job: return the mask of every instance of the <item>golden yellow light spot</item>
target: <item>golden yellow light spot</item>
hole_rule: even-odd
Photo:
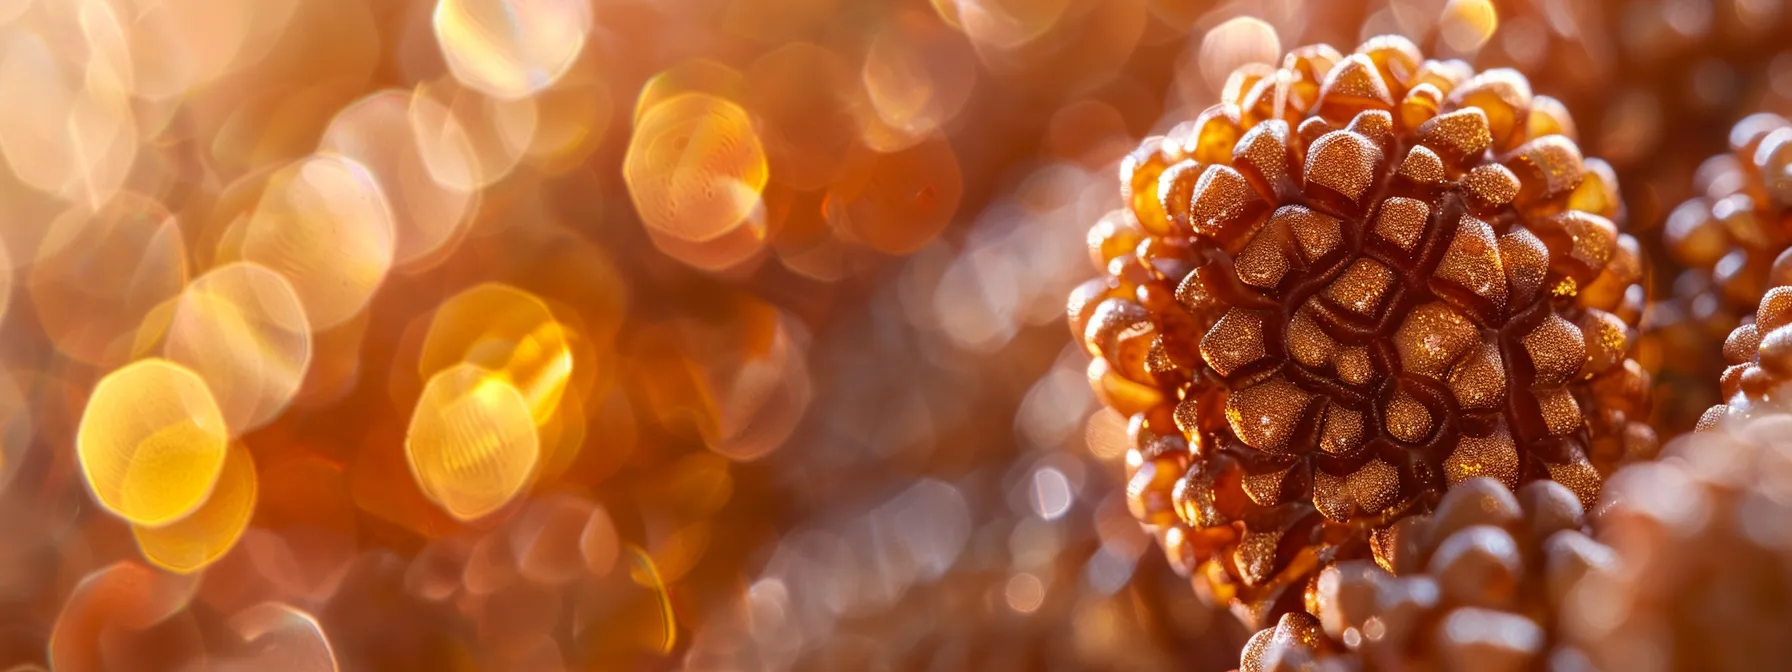
[[[473,364],[461,363],[430,377],[417,403],[405,441],[405,452],[411,472],[423,493],[457,520],[472,520],[494,512],[512,500],[530,479],[540,458],[539,440],[526,398],[504,378]]]
[[[1455,51],[1466,53],[1476,51],[1487,42],[1498,28],[1498,16],[1491,0],[1451,0],[1444,8],[1439,24],[1440,36]]]
[[[132,533],[144,557],[154,565],[179,573],[191,573],[206,567],[229,551],[242,536],[252,517],[258,492],[258,481],[252,456],[245,446],[236,443],[229,448],[215,487],[203,504],[189,515],[162,527],[132,526]]]
[[[89,487],[102,507],[132,524],[152,527],[165,525],[193,513],[211,493],[223,467],[229,435],[221,410],[200,375],[164,359],[146,359],[127,365],[104,377],[96,386],[83,413],[76,438],[77,457]]]
[[[255,262],[285,276],[290,281],[314,330],[321,331],[340,325],[359,313],[385,278],[394,260],[394,227],[391,210],[379,183],[363,165],[343,157],[320,153],[285,166],[271,176],[254,213],[241,236],[240,259]]]
[[[433,17],[433,28],[444,59],[453,75],[468,86],[493,97],[512,99],[532,95],[550,86],[566,72],[582,50],[592,21],[590,4],[582,0],[438,0]]]
[[[745,93],[745,75],[732,67],[710,59],[695,58],[683,61],[674,66],[655,74],[642,85],[632,115],[632,125],[639,126],[647,112],[661,104],[683,93],[704,93],[727,99],[740,99]]]
[[[1573,278],[1564,276],[1558,280],[1559,281],[1550,288],[1551,295],[1558,298],[1572,296],[1578,293],[1579,289],[1578,284]]]
[[[745,222],[760,205],[760,197],[768,178],[766,153],[746,111],[733,101],[705,93],[684,93],[648,108],[636,128],[625,157],[624,176],[632,200],[645,226],[688,241],[701,242],[719,238]]]
[[[283,276],[259,265],[237,262],[220,267],[191,282],[174,304],[163,350],[167,358],[198,373],[217,396],[227,424],[238,436],[275,420],[293,399],[305,377],[312,357],[312,340],[307,318],[296,291]]]
[[[574,366],[566,328],[555,319],[545,301],[525,291],[502,283],[485,283],[464,291],[443,303],[437,310],[425,338],[419,362],[419,378],[426,379],[461,362],[474,364],[506,380],[524,396],[536,426],[543,425],[552,417],[561,400]]]
[[[635,582],[653,592],[659,618],[657,623],[647,624],[644,643],[665,654],[672,651],[676,643],[676,615],[669,597],[669,591],[651,555],[638,546],[629,543],[624,549],[632,564],[630,575]]]

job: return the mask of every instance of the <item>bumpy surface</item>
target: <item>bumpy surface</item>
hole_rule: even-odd
[[[1698,430],[1714,429],[1728,416],[1751,416],[1755,406],[1764,402],[1783,402],[1787,392],[1780,387],[1792,379],[1792,286],[1778,286],[1764,293],[1752,318],[1732,331],[1724,343],[1722,353],[1728,365],[1719,380],[1725,402],[1708,409],[1698,423]]]
[[[1743,322],[1770,287],[1792,282],[1792,186],[1787,164],[1792,161],[1792,122],[1771,114],[1755,114],[1736,124],[1729,132],[1730,152],[1708,158],[1693,175],[1692,190],[1697,195],[1673,209],[1663,230],[1663,243],[1670,259],[1685,269],[1675,276],[1671,293],[1653,305],[1643,327],[1642,359],[1658,374],[1658,426],[1668,431],[1685,431],[1718,397],[1718,390],[1711,385],[1730,357],[1719,358],[1715,342]],[[1734,398],[1734,390],[1726,389],[1721,400]]]
[[[1611,479],[1608,505],[1600,515],[1598,539],[1613,548],[1620,563],[1588,573],[1569,590],[1563,612],[1566,642],[1579,650],[1589,664],[1567,669],[1644,670],[1753,670],[1792,669],[1792,557],[1792,411],[1784,402],[1755,405],[1751,414],[1729,417],[1704,431],[1685,435],[1669,446],[1660,461],[1625,468]]]
[[[1448,492],[1435,514],[1406,519],[1398,526],[1396,550],[1392,553],[1393,574],[1369,561],[1349,561],[1324,569],[1308,594],[1308,611],[1285,614],[1275,627],[1255,634],[1240,659],[1243,672],[1266,672],[1323,662],[1324,668],[1381,670],[1540,670],[1558,638],[1556,616],[1571,586],[1590,572],[1607,570],[1617,562],[1611,550],[1586,536],[1584,512],[1576,496],[1559,484],[1542,480],[1524,486],[1517,496],[1494,480],[1477,477]]]
[[[1221,103],[1163,137],[1149,138],[1120,167],[1127,209],[1104,218],[1089,232],[1090,254],[1107,275],[1077,288],[1069,302],[1070,323],[1093,356],[1089,377],[1102,400],[1132,417],[1136,450],[1131,458],[1134,513],[1157,531],[1176,564],[1200,573],[1217,599],[1236,599],[1248,621],[1262,622],[1297,605],[1304,580],[1324,562],[1367,552],[1370,538],[1407,513],[1428,509],[1455,482],[1486,475],[1510,487],[1538,478],[1558,480],[1588,504],[1596,500],[1602,476],[1627,457],[1654,453],[1655,434],[1643,423],[1649,376],[1628,356],[1643,298],[1640,249],[1613,222],[1620,210],[1613,173],[1600,160],[1582,160],[1560,103],[1532,94],[1523,76],[1506,69],[1475,74],[1463,62],[1426,60],[1402,37],[1379,37],[1346,56],[1324,45],[1297,48],[1279,69],[1249,66],[1231,75]]]
[[[1792,122],[1775,115],[1762,113],[1745,118],[1730,130],[1730,153],[1712,157],[1701,166],[1694,178],[1697,196],[1674,209],[1664,229],[1665,245],[1674,259],[1691,270],[1677,283],[1677,295],[1690,303],[1705,293],[1714,294],[1720,305],[1703,310],[1728,315],[1733,319],[1748,312],[1770,287],[1792,281],[1792,216]]]

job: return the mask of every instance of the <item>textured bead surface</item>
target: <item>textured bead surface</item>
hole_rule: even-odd
[[[1525,485],[1516,495],[1505,485],[1489,478],[1468,479],[1444,496],[1434,513],[1407,518],[1384,534],[1374,560],[1347,560],[1322,569],[1305,593],[1305,611],[1287,614],[1251,639],[1241,657],[1240,670],[1301,669],[1379,670],[1544,669],[1546,661],[1576,652],[1549,649],[1566,627],[1556,618],[1577,582],[1589,574],[1610,571],[1618,562],[1613,550],[1588,536],[1584,511],[1573,493],[1559,483],[1539,481]]]
[[[1345,56],[1326,46],[1296,49],[1280,70],[1254,66],[1235,74],[1220,103],[1165,137],[1148,139],[1120,165],[1126,210],[1104,218],[1090,234],[1091,254],[1108,276],[1071,296],[1070,323],[1093,357],[1089,376],[1102,400],[1158,435],[1179,434],[1189,447],[1187,477],[1172,487],[1182,524],[1197,530],[1225,526],[1237,544],[1206,559],[1222,566],[1244,615],[1271,619],[1295,603],[1291,589],[1327,560],[1368,556],[1370,532],[1430,507],[1455,483],[1481,475],[1510,488],[1538,479],[1558,480],[1589,507],[1598,497],[1601,478],[1623,460],[1653,452],[1654,434],[1646,425],[1648,376],[1631,358],[1644,269],[1639,245],[1621,230],[1612,171],[1558,131],[1573,127],[1558,103],[1546,100],[1540,124],[1527,123],[1535,100],[1523,76],[1506,69],[1474,74],[1464,63],[1427,60],[1403,37],[1378,37]],[[1112,254],[1115,240],[1142,241],[1129,253]]]

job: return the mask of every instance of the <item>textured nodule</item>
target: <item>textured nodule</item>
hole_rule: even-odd
[[[1792,284],[1792,202],[1792,120],[1765,113],[1745,117],[1730,130],[1730,151],[1707,159],[1694,174],[1693,197],[1672,210],[1663,227],[1663,244],[1671,259],[1687,269],[1674,279],[1672,296],[1655,306],[1645,332],[1651,350],[1658,352],[1664,387],[1671,384],[1679,393],[1663,396],[1668,405],[1664,419],[1672,429],[1681,429],[1710,402],[1709,379],[1722,370],[1726,382],[1721,401],[1734,399],[1738,364],[1753,361],[1753,354],[1736,358],[1726,346],[1722,360],[1717,359],[1708,344],[1744,322],[1771,288]]]
[[[1070,303],[1071,325],[1092,355],[1090,379],[1102,401],[1133,418],[1141,437],[1178,436],[1188,451],[1174,458],[1186,477],[1141,499],[1173,500],[1175,539],[1200,540],[1199,552],[1175,554],[1183,570],[1201,578],[1203,594],[1229,599],[1261,628],[1294,607],[1303,582],[1329,561],[1369,556],[1373,538],[1405,515],[1429,510],[1453,484],[1481,476],[1511,488],[1540,478],[1561,482],[1586,506],[1596,501],[1602,477],[1627,458],[1653,453],[1655,436],[1644,422],[1650,378],[1631,357],[1643,298],[1640,247],[1618,227],[1617,185],[1609,168],[1551,129],[1573,128],[1559,104],[1532,95],[1522,75],[1506,69],[1475,74],[1464,62],[1427,60],[1403,37],[1377,37],[1348,55],[1324,45],[1296,48],[1279,70],[1258,66],[1234,73],[1221,104],[1143,144],[1120,167],[1127,209],[1108,215],[1090,234],[1091,253],[1105,277],[1078,288]]]
[[[1240,670],[1326,669],[1347,670],[1543,670],[1548,662],[1581,655],[1576,649],[1550,649],[1573,624],[1560,622],[1556,615],[1579,597],[1573,589],[1585,576],[1610,574],[1619,560],[1613,549],[1589,537],[1579,499],[1563,485],[1548,481],[1531,482],[1515,493],[1504,484],[1488,478],[1473,478],[1446,494],[1432,514],[1410,517],[1378,536],[1375,560],[1347,560],[1322,569],[1305,593],[1305,611],[1285,614],[1277,624],[1254,635],[1241,657]]]
[[[1757,414],[1757,406],[1769,404],[1768,413],[1777,412],[1774,404],[1783,405],[1792,392],[1784,388],[1785,383],[1792,381],[1792,286],[1781,285],[1766,291],[1760,300],[1752,319],[1733,330],[1721,349],[1727,365],[1719,380],[1724,402],[1709,408],[1699,420],[1696,429],[1703,431],[1714,429],[1728,416],[1751,416]]]
[[[1792,241],[1792,172],[1792,122],[1776,115],[1761,113],[1743,119],[1730,131],[1731,152],[1710,158],[1699,170],[1697,190],[1699,195],[1675,208],[1663,230],[1669,255],[1695,273],[1705,275],[1732,314],[1747,313],[1768,288],[1792,281],[1792,259],[1779,260]]]

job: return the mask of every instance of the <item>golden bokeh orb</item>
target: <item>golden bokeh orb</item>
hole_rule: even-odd
[[[592,20],[590,3],[580,0],[438,0],[433,17],[433,29],[445,61],[457,79],[489,96],[511,99],[529,96],[546,89],[567,72],[583,48]]]
[[[96,385],[82,415],[76,438],[76,453],[84,478],[101,507],[133,524],[150,527],[163,526],[192,514],[210,495],[222,471],[230,435],[221,410],[204,380],[191,370],[164,359],[144,359],[125,366],[106,376]]]
[[[195,572],[213,563],[234,547],[248,527],[254,513],[259,484],[252,455],[244,445],[234,444],[229,449],[212,494],[191,514],[161,527],[132,526],[132,533],[143,556],[154,565],[173,572],[185,574]]]
[[[717,239],[744,223],[760,205],[760,197],[768,178],[767,155],[748,113],[737,103],[708,93],[681,93],[652,106],[642,114],[624,160],[624,178],[644,226],[687,241],[700,242]]]
[[[429,379],[420,395],[405,438],[405,454],[412,474],[423,493],[454,518],[465,521],[484,517],[508,504],[529,481],[540,459],[539,437],[525,396],[506,379],[478,366],[464,363],[446,369]]]
[[[554,318],[546,302],[534,295],[504,283],[484,283],[457,294],[439,307],[430,323],[419,362],[419,378],[426,379],[461,362],[474,364],[504,378],[524,396],[537,427],[547,422],[558,408],[573,369],[573,358],[567,329]]]

